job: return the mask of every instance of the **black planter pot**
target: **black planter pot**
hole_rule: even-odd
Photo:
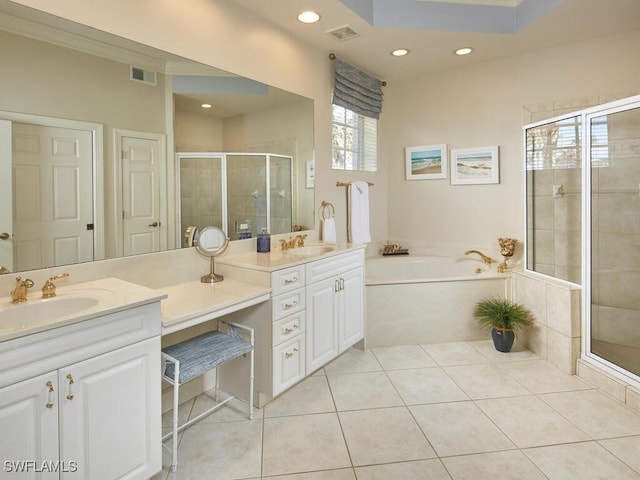
[[[498,351],[506,353],[510,352],[514,342],[515,336],[513,330],[501,330],[494,328],[491,330],[493,342],[495,347]]]

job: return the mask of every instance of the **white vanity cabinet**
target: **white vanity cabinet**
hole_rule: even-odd
[[[364,264],[364,250],[357,250],[306,264],[307,285],[306,290],[307,304],[306,327],[306,373],[311,373],[324,365],[351,346],[362,339],[364,335],[364,280],[363,276]]]
[[[101,479],[146,479],[161,471],[160,343],[160,306],[158,302],[0,343],[0,430],[0,448],[3,463],[0,467],[0,478],[17,478],[16,471],[21,468],[20,478]]]
[[[306,301],[305,290],[305,268],[303,264],[292,267],[275,271],[271,273],[272,295],[272,352],[273,378],[272,393],[274,397],[304,378],[306,373],[305,362],[305,333],[306,327],[305,316]]]

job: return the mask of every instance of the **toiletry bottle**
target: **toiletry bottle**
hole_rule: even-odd
[[[263,228],[261,233],[257,237],[257,252],[262,253],[270,252],[270,236],[266,229],[267,228]]]

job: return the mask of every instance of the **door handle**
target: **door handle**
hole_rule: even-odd
[[[5,232],[4,232],[0,234],[0,240],[7,240],[12,236],[9,233]]]
[[[148,225],[150,227],[157,227],[161,224],[159,222],[155,221],[153,223]]]

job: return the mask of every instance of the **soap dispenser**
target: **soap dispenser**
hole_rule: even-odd
[[[268,233],[266,228],[263,228],[261,232],[257,237],[257,252],[261,253],[265,253],[270,252],[270,234]]]

